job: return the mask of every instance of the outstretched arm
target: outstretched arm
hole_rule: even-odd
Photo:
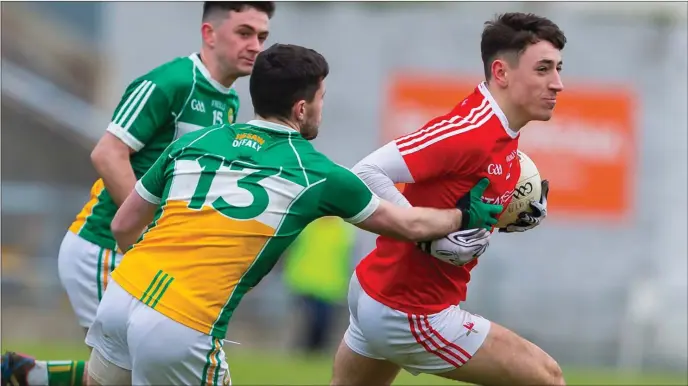
[[[457,209],[441,209],[414,207],[403,207],[381,200],[378,207],[368,218],[354,225],[360,228],[374,233],[408,241],[421,241],[430,240],[442,237],[457,230],[461,227],[462,215],[461,211]]]

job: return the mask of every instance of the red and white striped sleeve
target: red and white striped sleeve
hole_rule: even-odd
[[[455,109],[448,114],[433,119],[417,131],[399,138],[394,141],[410,172],[415,183],[445,175],[464,171],[470,174],[471,166],[475,164],[475,147],[465,134],[484,125],[494,114],[487,100],[483,99],[478,106],[470,110]]]

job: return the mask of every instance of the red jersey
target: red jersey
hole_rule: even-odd
[[[510,129],[506,118],[490,94],[485,84],[481,83],[475,91],[447,114],[433,119],[418,131],[396,139],[395,142],[415,183],[406,185],[403,194],[414,207],[454,208],[458,199],[475,186],[480,179],[487,177],[491,182],[482,198],[486,202],[508,206],[520,174],[520,165],[517,154],[518,142],[518,133]],[[477,263],[478,258],[463,266],[451,265],[421,251],[414,243],[401,241],[389,237],[379,236],[374,250],[360,262],[356,269],[358,280],[367,294],[379,302],[399,311],[419,314],[432,314],[465,300],[471,270]]]

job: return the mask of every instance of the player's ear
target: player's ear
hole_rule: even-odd
[[[493,82],[502,87],[506,87],[508,84],[508,65],[506,61],[502,59],[497,59],[492,62],[491,69],[492,74]]]
[[[204,44],[211,48],[214,48],[216,41],[214,27],[211,23],[202,23],[201,30],[201,34]]]
[[[296,122],[301,123],[305,120],[306,108],[306,101],[304,100],[299,100],[294,106],[292,110],[292,112],[293,118]]]

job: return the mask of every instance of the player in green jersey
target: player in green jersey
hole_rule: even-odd
[[[92,187],[89,200],[80,212],[64,237],[58,256],[60,279],[67,293],[80,325],[85,329],[89,328],[94,319],[97,307],[109,280],[109,274],[118,264],[122,256],[110,231],[110,223],[118,207],[132,190],[137,179],[141,177],[170,143],[184,134],[215,124],[235,123],[240,101],[232,85],[236,79],[250,74],[256,57],[262,49],[269,32],[269,22],[275,8],[274,2],[206,2],[203,7],[201,30],[202,42],[200,52],[171,60],[136,79],[127,87],[104,134],[91,154],[93,164],[100,177]],[[24,355],[8,353],[2,356],[2,385],[14,378],[15,383],[35,385],[79,384],[83,378],[84,362],[68,361],[36,361]]]
[[[284,251],[309,223],[323,216],[337,216],[368,231],[414,241],[438,238],[461,228],[463,213],[457,209],[403,208],[381,200],[353,173],[315,150],[308,140],[317,137],[329,64],[320,54],[304,47],[276,44],[259,55],[250,82],[251,97],[257,117],[246,124],[216,125],[184,136],[170,145],[137,184],[114,217],[112,229],[118,244],[127,251],[120,265],[116,268],[85,341],[93,349],[89,365],[89,383],[93,385],[120,384],[229,385],[231,381],[222,346],[231,316],[245,294],[267,275]],[[467,227],[475,227],[501,212],[501,206],[481,203],[480,194],[474,194]]]

